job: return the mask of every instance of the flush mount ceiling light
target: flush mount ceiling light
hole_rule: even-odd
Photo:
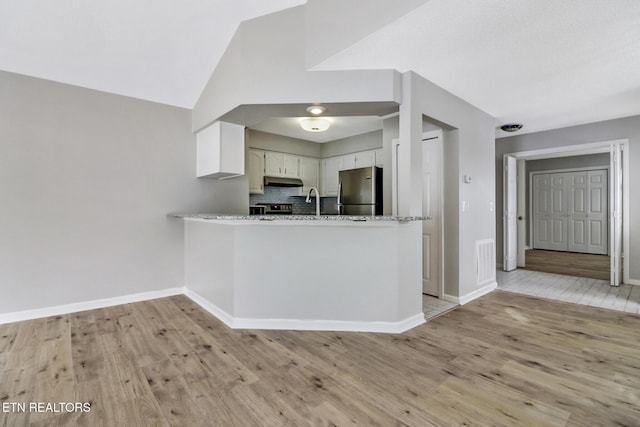
[[[500,129],[506,132],[515,132],[519,130],[523,127],[523,125],[518,123],[511,123],[507,124],[500,126]]]
[[[312,117],[313,118],[306,118],[300,121],[300,125],[305,131],[314,132],[321,132],[325,131],[330,127],[331,123],[328,119]]]
[[[326,108],[322,106],[316,105],[312,105],[307,108],[306,111],[314,115],[319,115],[325,112],[326,110]]]

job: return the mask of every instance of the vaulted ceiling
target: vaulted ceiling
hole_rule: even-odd
[[[497,118],[499,123],[524,122],[523,133],[640,114],[640,2],[636,0],[395,0],[267,0],[191,0],[185,3],[168,0],[144,0],[126,1],[25,0],[0,2],[0,69],[13,72],[182,107],[192,108],[240,22],[306,3],[311,47],[322,47],[309,56],[309,67],[318,70],[389,68],[414,71]],[[397,14],[385,9],[397,4]]]

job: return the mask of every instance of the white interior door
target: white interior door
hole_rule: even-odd
[[[548,246],[551,239],[550,202],[550,178],[549,174],[538,174],[532,176],[532,218],[533,226],[532,247],[543,249]]]
[[[607,170],[592,170],[586,171],[536,174],[532,175],[533,235],[533,248],[539,249],[599,254],[608,254],[607,195]]]
[[[587,172],[577,172],[569,175],[568,184],[568,214],[567,233],[568,237],[567,246],[568,251],[588,253],[589,228],[588,219],[589,202],[588,199],[589,192],[587,186]]]
[[[526,197],[527,193],[526,188],[526,160],[517,160],[517,267],[526,267],[526,220]]]
[[[622,280],[622,265],[621,261],[622,247],[622,165],[621,158],[622,154],[620,144],[615,144],[612,148],[610,154],[610,163],[609,198],[611,204],[609,229],[610,231],[611,270],[610,279],[612,286],[619,286]]]
[[[503,240],[504,254],[503,271],[510,271],[517,268],[517,172],[517,161],[515,157],[504,155],[504,173],[503,204],[504,208],[503,223]]]
[[[550,174],[550,202],[549,206],[550,218],[549,240],[548,245],[545,249],[556,250],[567,250],[568,235],[567,231],[568,217],[568,186],[569,174]]]
[[[424,135],[422,150],[423,160],[423,214],[433,219],[423,222],[422,238],[423,246],[423,293],[439,297],[441,293],[441,233],[442,215],[441,211],[442,189],[442,139],[440,135],[434,136],[430,133]]]
[[[608,237],[609,233],[608,214],[609,210],[608,205],[608,172],[604,170],[587,171],[587,186],[588,190],[587,195],[587,252],[595,254],[609,255],[609,244]]]

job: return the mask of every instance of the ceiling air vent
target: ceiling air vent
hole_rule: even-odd
[[[500,129],[506,132],[515,132],[519,130],[523,127],[523,125],[518,123],[511,123],[507,124],[500,126]]]

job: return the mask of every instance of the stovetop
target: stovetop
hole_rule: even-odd
[[[265,215],[278,215],[276,214],[291,215],[292,213],[292,204],[285,203],[283,204],[258,203],[257,205],[265,207]]]

